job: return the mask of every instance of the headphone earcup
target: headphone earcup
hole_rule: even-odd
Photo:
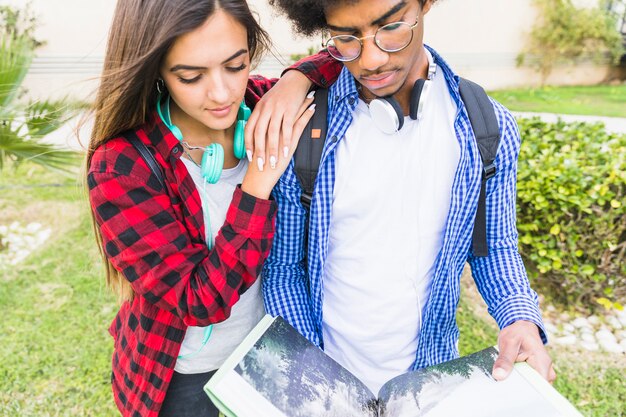
[[[423,79],[418,79],[414,84],[411,92],[410,103],[410,107],[409,114],[412,120],[417,120],[418,116],[418,113],[420,109],[422,93],[427,80]]]
[[[246,121],[242,120],[237,120],[234,133],[234,153],[235,157],[239,159],[243,159],[246,155],[245,148],[245,140],[244,133]]]
[[[251,114],[251,109],[246,105],[245,101],[242,101],[238,110],[237,120],[247,121],[249,118]]]
[[[245,101],[242,101],[238,110],[237,119],[234,134],[234,153],[235,157],[239,159],[243,159],[246,155],[245,148],[245,137],[244,133],[245,129],[245,125],[251,114],[251,109],[246,105]]]
[[[207,182],[211,184],[217,183],[222,173],[224,162],[224,149],[219,143],[213,143],[206,147],[204,151],[201,163],[201,171],[202,175]]]
[[[371,101],[369,105],[370,114],[377,127],[382,131],[387,134],[395,133],[401,129],[404,123],[404,115],[402,109],[397,101],[392,97],[381,97]]]

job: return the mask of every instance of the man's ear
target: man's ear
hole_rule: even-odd
[[[423,7],[422,8],[422,15],[426,15],[429,11],[434,1],[435,0],[426,0]]]

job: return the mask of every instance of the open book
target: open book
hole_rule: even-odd
[[[581,417],[580,413],[548,383],[527,364],[519,363],[505,381],[497,382],[490,375],[498,351],[492,347],[465,357],[395,377],[382,386],[377,396],[370,392],[362,382],[302,336],[282,318],[266,315],[203,388],[226,417],[350,417],[453,416],[476,417],[504,416],[563,417]]]

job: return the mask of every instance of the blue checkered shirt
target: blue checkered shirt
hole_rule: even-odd
[[[493,317],[501,329],[518,320],[532,321],[540,327],[542,339],[546,339],[536,293],[530,288],[526,272],[518,250],[515,207],[517,162],[520,144],[520,137],[516,122],[510,112],[497,102],[493,103],[502,135],[496,159],[497,175],[487,181],[486,194],[488,257],[474,257],[471,253],[471,241],[481,182],[482,163],[470,122],[459,92],[459,79],[438,54],[429,48],[445,78],[450,93],[458,108],[454,126],[460,149],[460,158],[452,188],[451,199],[442,248],[437,257],[430,298],[425,310],[413,369],[434,365],[457,357],[459,333],[455,318],[460,292],[460,278],[466,261],[470,264],[475,282]],[[263,288],[267,312],[284,318],[313,343],[322,346],[322,305],[324,297],[323,272],[328,249],[328,240],[331,220],[337,145],[345,136],[358,100],[357,84],[345,67],[338,80],[329,90],[328,113],[329,128],[311,203],[308,250],[305,257],[304,233],[306,212],[300,201],[302,189],[293,169],[293,161],[276,186],[273,194],[279,206],[274,243],[263,270]],[[367,207],[355,207],[354,210],[367,210]]]

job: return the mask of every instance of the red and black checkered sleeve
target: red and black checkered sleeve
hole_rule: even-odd
[[[254,107],[264,94],[268,91],[275,85],[278,80],[277,78],[266,78],[262,76],[258,75],[253,75],[249,77],[246,91],[245,96],[246,103],[250,106]]]
[[[204,326],[225,320],[242,293],[254,283],[269,252],[274,232],[275,202],[256,198],[243,192],[239,187],[235,191],[224,224],[216,238],[214,247],[210,252],[205,244],[192,240],[184,223],[177,216],[173,205],[185,203],[171,197],[159,186],[154,184],[146,166],[132,147],[128,146],[121,152],[104,151],[107,156],[93,160],[88,177],[90,202],[102,237],[103,248],[112,265],[131,283],[133,290],[147,301],[180,317],[187,325]]]
[[[343,68],[343,64],[335,59],[324,49],[315,54],[302,59],[286,69],[285,72],[294,69],[302,72],[311,82],[319,87],[327,88],[336,81]]]
[[[286,69],[285,72],[291,70],[297,70],[303,73],[315,86],[326,88],[336,81],[343,67],[341,63],[333,58],[324,49],[317,54],[302,59]],[[245,97],[247,103],[253,107],[261,98],[278,80],[277,78],[268,78],[258,75],[253,75],[249,78]]]

